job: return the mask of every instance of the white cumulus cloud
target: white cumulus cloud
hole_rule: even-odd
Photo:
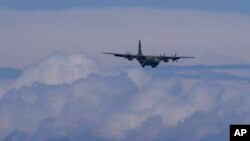
[[[41,82],[47,84],[53,85],[57,85],[67,83],[71,83],[76,80],[82,78],[86,78],[89,74],[94,73],[98,71],[98,67],[96,63],[93,59],[91,59],[84,54],[82,53],[74,53],[65,55],[60,53],[55,53],[53,54],[47,58],[41,61],[41,63],[31,66],[24,70],[20,77],[18,78],[16,83],[17,87],[19,87],[25,85],[29,85],[35,82]]]
[[[154,69],[125,68],[111,70],[115,73],[105,73],[94,60],[81,53],[63,54],[55,53],[36,64],[25,69],[21,75],[13,82],[13,86],[4,91],[0,100],[0,140],[9,141],[17,139],[21,141],[59,141],[104,140],[117,141],[130,141],[143,140],[148,141],[153,140],[160,141],[171,140],[180,141],[187,140],[194,141],[215,140],[222,141],[227,140],[228,125],[232,123],[250,123],[250,107],[249,100],[250,82],[248,77],[243,77],[237,74],[242,70],[247,71],[249,67],[238,67],[236,71],[232,71],[236,66],[227,67],[223,66],[214,67],[190,66],[182,67],[174,66],[166,68],[162,67]],[[212,69],[219,69],[218,73]],[[11,82],[6,82],[9,86]]]

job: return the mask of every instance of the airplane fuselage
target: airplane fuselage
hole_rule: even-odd
[[[146,56],[143,58],[139,58],[137,59],[139,63],[140,63],[142,67],[147,66],[151,66],[153,68],[157,66],[160,62],[159,58],[152,56]]]

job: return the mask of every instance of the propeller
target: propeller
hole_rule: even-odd
[[[174,59],[171,61],[175,62],[178,62],[178,59]]]
[[[126,51],[126,55],[131,55],[131,53]]]
[[[178,62],[177,54],[171,56],[173,57],[172,60],[174,62]]]
[[[126,51],[126,58],[131,61],[132,59],[133,61],[132,55],[131,57],[131,53]]]
[[[175,55],[172,55],[172,57],[177,57],[177,54],[173,54]]]
[[[169,61],[166,57],[165,59],[165,54],[161,55],[163,54],[160,54],[160,60],[164,61],[165,62],[169,62]]]

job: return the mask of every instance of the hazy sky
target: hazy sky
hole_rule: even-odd
[[[144,53],[157,55],[163,53],[169,55],[177,53],[181,55],[190,55],[199,57],[195,63],[203,64],[248,63],[250,62],[248,55],[250,43],[248,39],[250,32],[250,22],[248,5],[249,1],[222,0],[218,1],[212,0],[180,0],[182,1],[170,0],[164,1],[160,0],[152,1],[148,0],[142,1],[130,1],[116,0],[100,1],[96,0],[92,1],[87,1],[45,0],[41,1],[25,0],[21,1],[15,0],[4,0],[0,2],[0,47],[0,66],[23,68],[40,60],[45,56],[57,51],[67,53],[82,51],[99,60],[101,64],[114,65],[125,63],[124,60],[114,59],[108,56],[101,55],[101,52],[106,51],[124,52],[126,51],[137,52],[138,40],[142,40],[143,49]],[[186,64],[193,64],[187,60]]]
[[[183,141],[222,141],[229,140],[228,129],[230,123],[250,123],[250,75],[249,71],[250,33],[250,2],[246,0],[116,0],[22,0],[0,0],[0,7],[0,140],[9,141],[17,140],[24,141],[80,141],[84,140],[93,141],[136,141],[140,140],[149,141],[164,141],[168,140]],[[142,53],[156,55],[162,54],[171,55],[176,53],[180,55],[195,56],[197,59],[182,59],[175,65],[161,63],[155,70],[148,67],[142,69],[137,61],[129,62],[124,59],[102,54],[102,52],[137,52],[138,40],[142,40]],[[10,66],[19,70],[9,69]]]

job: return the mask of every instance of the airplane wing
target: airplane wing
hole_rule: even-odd
[[[173,62],[177,61],[176,62],[180,59],[185,58],[195,58],[195,57],[181,56],[177,56],[177,54],[174,55],[170,56],[168,56],[162,55],[158,56],[160,60],[165,62],[169,62],[169,60],[172,60]]]
[[[103,52],[104,54],[108,54],[113,55],[117,57],[124,57],[125,59],[132,60],[141,56],[136,55],[132,55],[132,54],[126,52],[126,54],[112,53]]]

